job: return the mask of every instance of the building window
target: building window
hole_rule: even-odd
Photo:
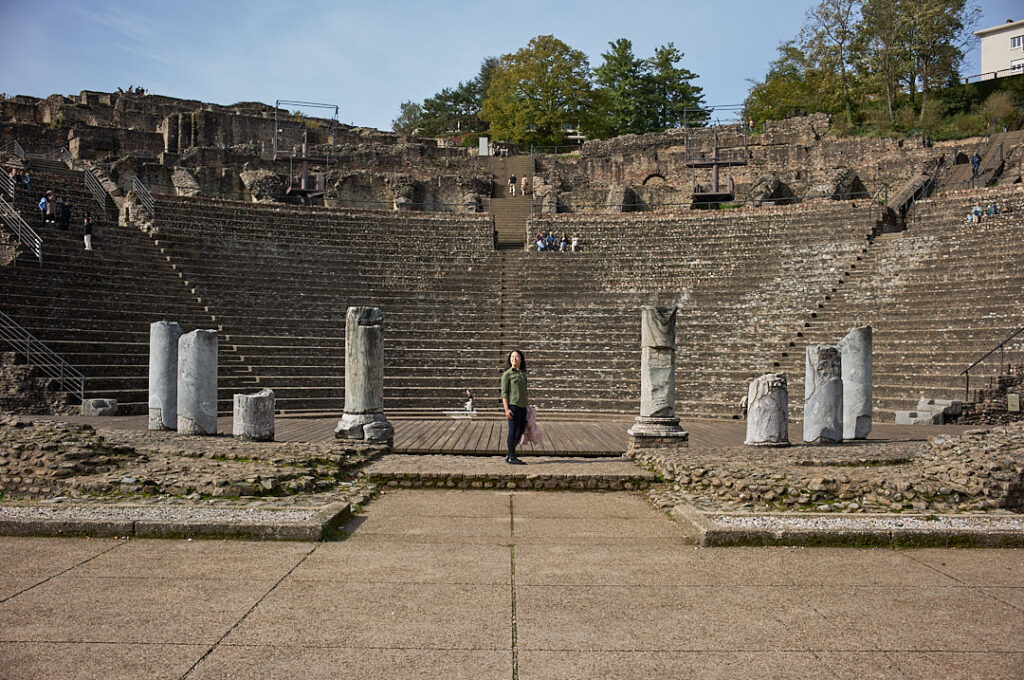
[[[1020,35],[1016,36],[1012,36],[1010,39],[1010,49],[1016,49],[1021,48],[1022,44],[1022,39],[1024,39],[1024,35]]]
[[[1010,69],[1011,73],[1017,73],[1024,72],[1024,59],[1019,59],[1010,61]]]

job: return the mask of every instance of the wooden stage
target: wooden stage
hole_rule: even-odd
[[[505,453],[506,421],[484,418],[462,419],[389,417],[395,430],[394,450],[399,453],[444,453],[468,455],[496,455]],[[540,421],[544,434],[541,444],[524,446],[519,451],[524,455],[618,456],[628,447],[628,431],[633,418],[611,416],[606,419]],[[690,433],[690,446],[694,448],[713,448],[743,445],[746,424],[739,420],[683,420],[681,424]],[[319,418],[298,418],[278,417],[276,421],[276,440],[284,442],[321,442],[333,440],[334,428],[340,416]],[[908,426],[876,422],[867,443],[923,440],[938,433],[960,433],[971,426]],[[147,416],[123,416],[119,417],[67,417],[62,419],[115,429],[144,430],[147,426]],[[218,419],[219,436],[230,436],[232,426],[231,417],[222,417]],[[801,422],[790,422],[790,440],[800,445]],[[858,442],[846,445],[862,445]]]

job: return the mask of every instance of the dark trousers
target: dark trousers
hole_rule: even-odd
[[[527,408],[509,404],[509,408],[513,417],[508,419],[508,433],[507,442],[508,454],[511,456],[515,454],[515,449],[526,428]]]

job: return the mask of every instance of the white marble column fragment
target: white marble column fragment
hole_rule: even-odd
[[[788,446],[788,388],[786,373],[768,373],[757,378],[749,384],[747,398],[746,445],[757,446]]]
[[[853,328],[838,344],[841,353],[843,392],[843,435],[845,439],[866,439],[872,428],[872,379],[873,336],[871,325]]]
[[[806,347],[805,395],[803,429],[803,438],[805,442],[819,444],[837,443],[842,441],[843,429],[843,386],[840,349],[835,346],[814,345]]]
[[[680,426],[674,410],[675,394],[675,326],[677,309],[673,307],[644,306],[642,310],[640,412],[629,432],[632,437],[672,438],[676,444],[688,441],[688,435]]]
[[[271,390],[265,389],[255,394],[234,394],[233,399],[233,436],[241,440],[254,441],[273,441],[275,433],[275,393]]]
[[[345,409],[343,417],[336,427],[335,436],[339,438],[363,439],[376,442],[390,442],[393,438],[393,428],[383,413],[383,315],[381,309],[373,307],[348,307],[346,319]]]
[[[148,404],[148,430],[174,430],[177,425],[177,388],[178,342],[183,330],[177,322],[159,321],[151,324],[150,330]]]
[[[213,435],[217,433],[217,402],[218,338],[216,330],[196,330],[179,337],[178,348],[177,400],[177,431],[182,434]]]

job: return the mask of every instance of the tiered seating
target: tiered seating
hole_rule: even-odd
[[[576,402],[599,402],[616,410],[634,411],[639,398],[636,373],[639,362],[639,306],[660,301],[678,303],[676,378],[677,409],[689,415],[730,416],[738,413],[738,404],[750,379],[771,368],[788,338],[796,334],[805,311],[836,283],[841,271],[861,253],[875,223],[870,207],[828,203],[797,208],[777,208],[737,213],[688,213],[684,216],[559,217],[535,222],[536,231],[580,232],[583,253],[533,253],[525,275],[524,308],[523,338],[537,338],[536,352],[551,340],[543,329],[557,326],[570,299],[575,337],[582,342],[582,358],[560,363],[564,388],[581,393]],[[573,371],[580,365],[604,381],[606,388],[572,378]],[[567,281],[578,281],[583,288],[566,291]]]
[[[466,388],[478,390],[493,382],[499,354],[494,320],[499,316],[491,283],[495,266],[490,222],[485,217],[358,212],[342,210],[250,205],[224,201],[193,199],[159,201],[153,233],[157,245],[215,314],[223,337],[254,369],[260,385],[276,390],[278,408],[284,411],[340,411],[343,405],[345,309],[354,305],[378,305],[385,311],[385,404],[392,409],[437,409],[457,406]]]
[[[1024,305],[1019,294],[1024,285],[1024,241],[1021,237],[1024,219],[1024,195],[1018,186],[971,193],[962,192],[917,203],[916,219],[905,232],[878,236],[862,262],[843,281],[808,321],[802,337],[783,363],[799,380],[798,393],[791,386],[791,395],[802,394],[804,344],[838,341],[851,327],[868,322],[874,327],[874,406],[885,418],[894,410],[913,410],[920,396],[964,399],[964,379],[960,372],[1021,325]],[[1012,205],[1014,213],[984,218],[981,224],[965,224],[964,218],[974,204],[985,206],[990,202]],[[973,375],[986,374],[985,368],[979,368]]]
[[[33,193],[19,192],[16,203],[22,215],[44,239],[44,265],[25,253],[12,266],[0,268],[0,308],[87,376],[86,396],[118,398],[126,412],[144,413],[147,407],[149,323],[162,319],[178,320],[186,331],[211,327],[211,319],[146,237],[136,229],[118,227],[115,221],[96,221],[92,252],[84,251],[80,226],[83,209],[95,206],[95,201],[82,187],[81,173],[32,165]],[[71,199],[75,209],[71,230],[66,233],[52,226],[40,228],[36,204],[39,196],[47,190]],[[229,411],[232,391],[251,387],[252,381],[236,356],[222,347],[220,355],[220,410]]]

